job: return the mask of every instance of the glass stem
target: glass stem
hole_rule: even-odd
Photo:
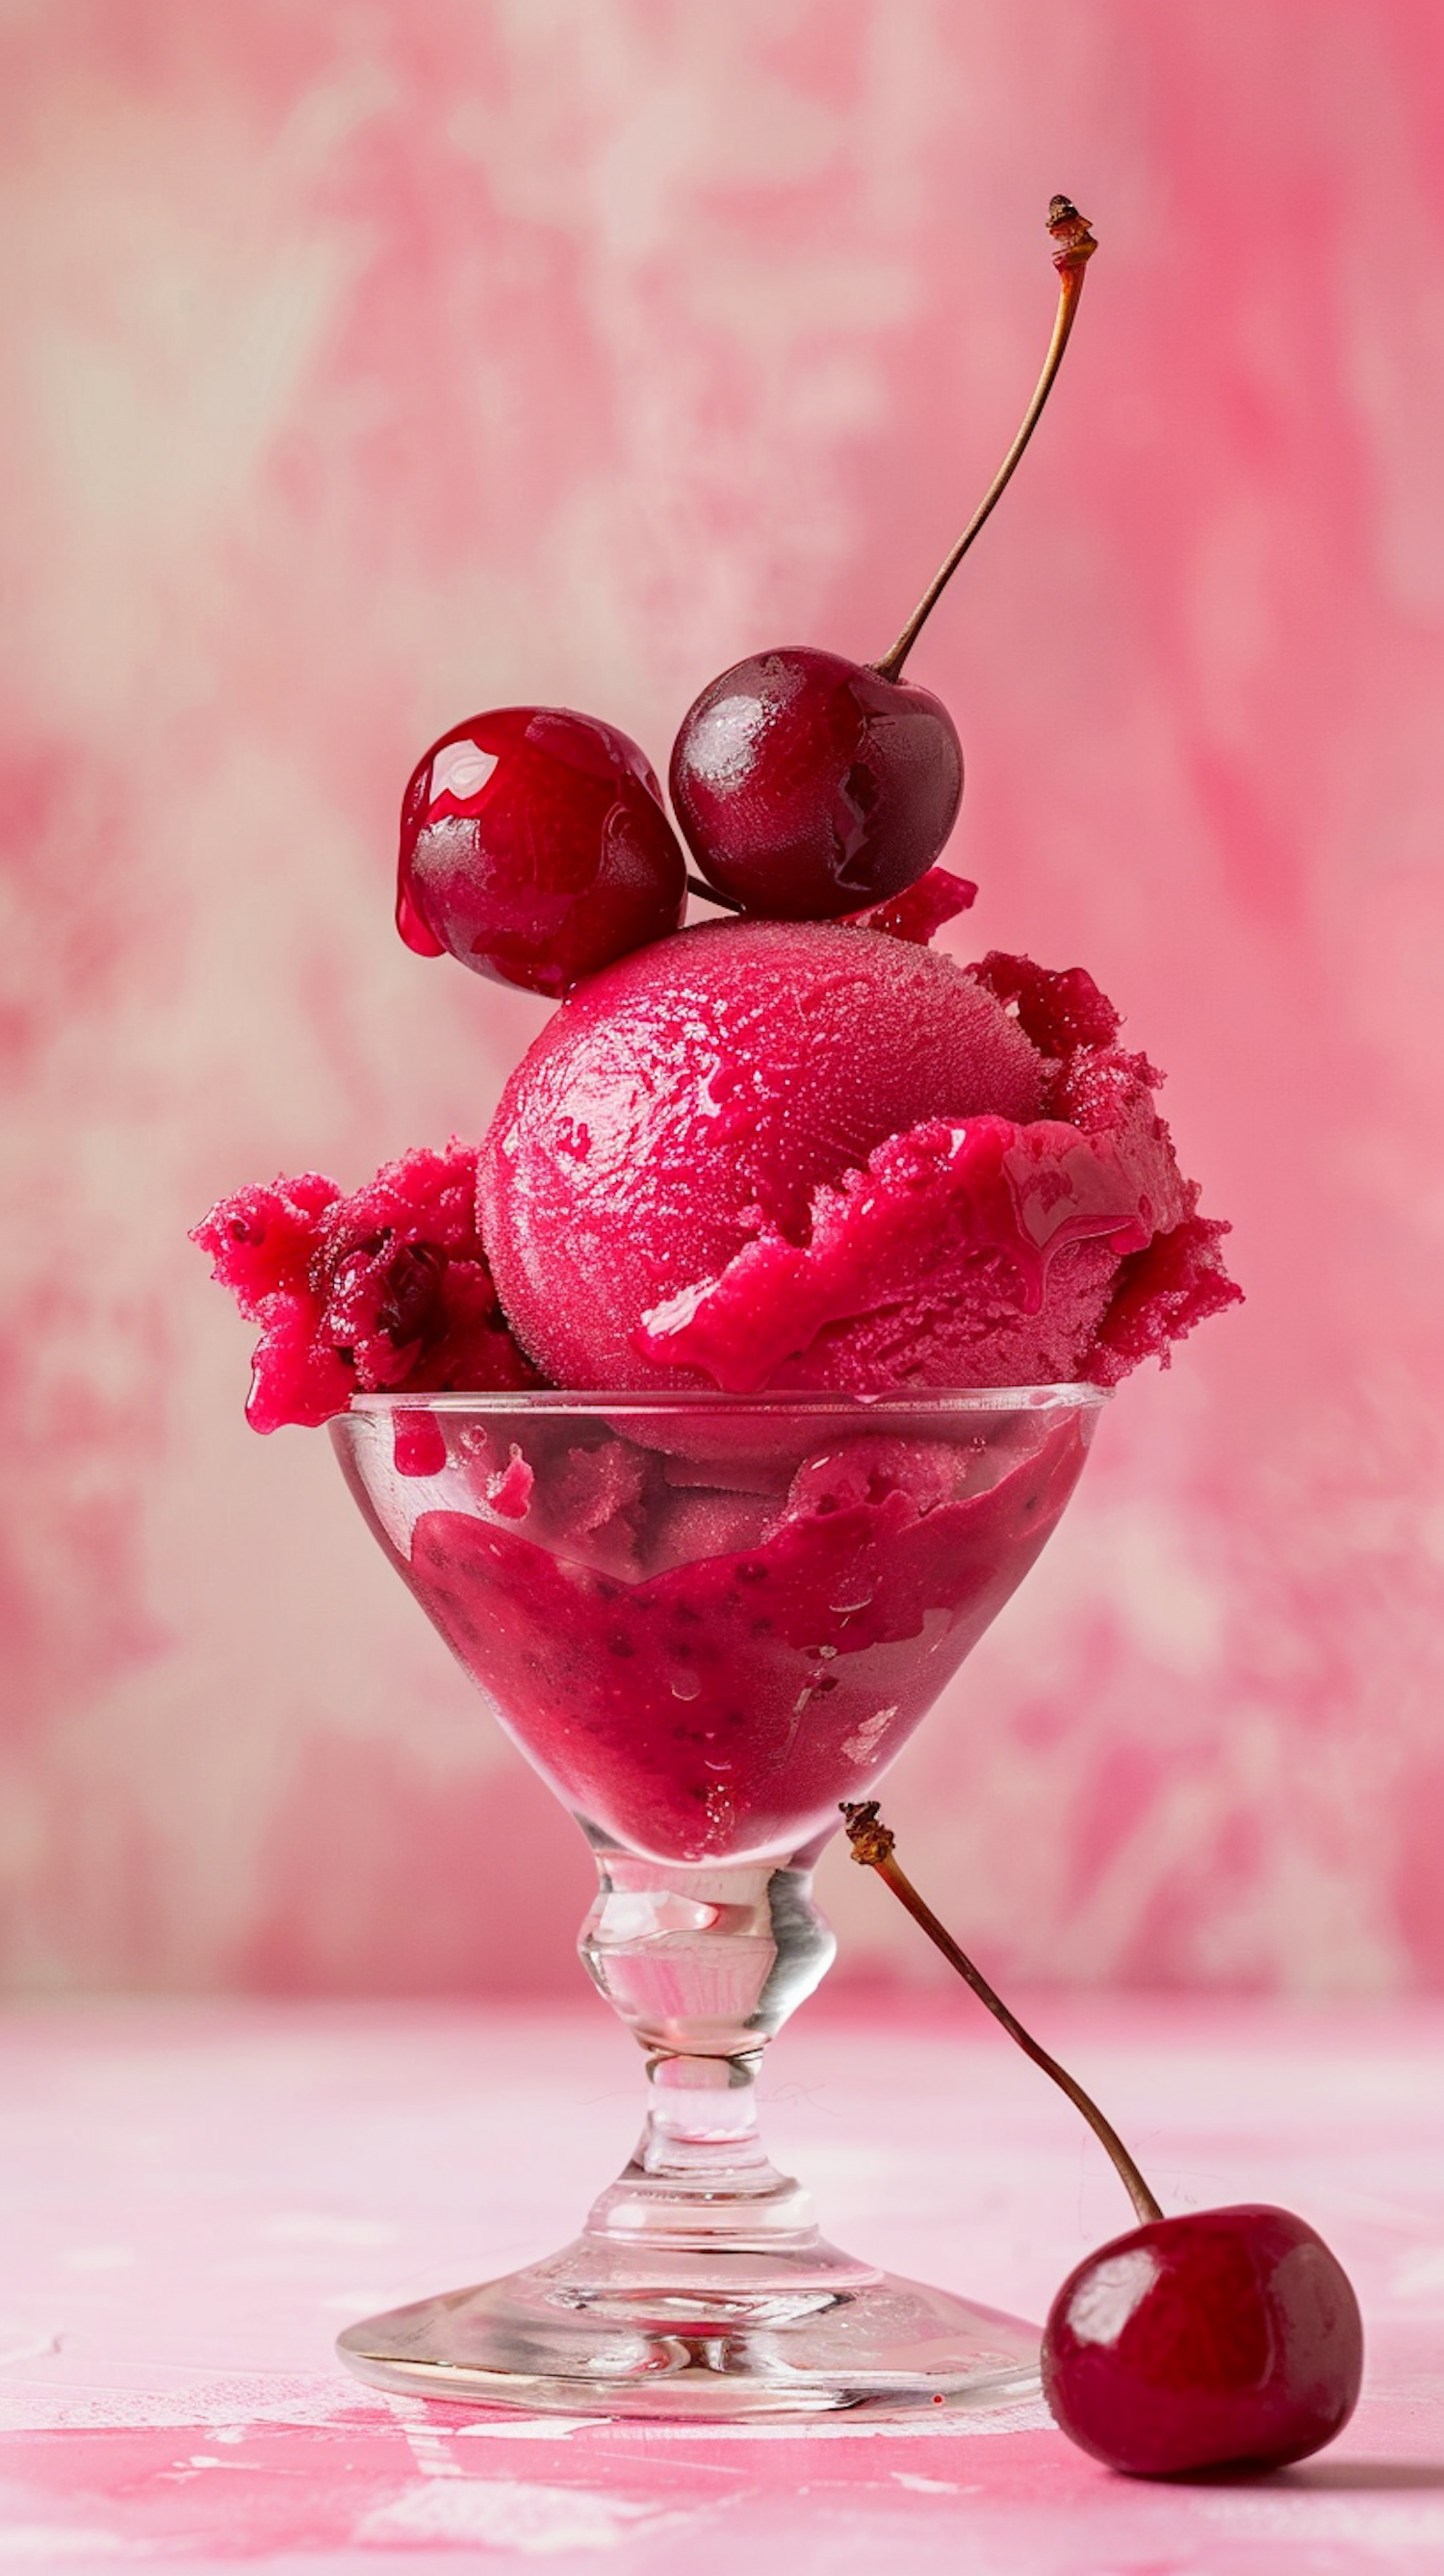
[[[589,1973],[647,2053],[649,2085],[646,2127],[627,2169],[593,2209],[587,2231],[675,2246],[760,2243],[805,2233],[813,2224],[804,2193],[771,2165],[757,2130],[755,2081],[767,2040],[827,1970],[836,1945],[811,1896],[809,1868],[793,1866],[680,1867],[599,1851],[599,1892],[578,1944]]]
[[[746,2171],[771,2172],[758,2130],[755,2086],[761,2051],[724,2059],[666,2055],[649,2057],[647,2119],[635,2159],[646,2173],[666,2176],[690,2188],[705,2187],[711,2177],[724,2173],[734,2184]]]

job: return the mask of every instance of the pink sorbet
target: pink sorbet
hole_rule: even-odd
[[[356,1409],[332,1433],[358,1501],[399,1572],[527,1756],[595,1834],[666,1861],[694,1863],[788,1853],[835,1828],[839,1799],[866,1795],[1039,1554],[1081,1472],[1093,1423],[1088,1410],[955,1419],[895,1414],[871,1433],[800,1408],[777,1427],[772,1458],[701,1467],[658,1450],[669,1416],[608,1434],[601,1419],[432,1417],[433,1447],[419,1482],[414,1458],[392,1445],[396,1416]]]
[[[1239,1295],[1218,1259],[1219,1223],[1200,1218],[1152,1096],[1160,1077],[1144,1058],[1117,1048],[1118,1015],[1081,968],[1058,973],[994,953],[970,971],[905,940],[851,925],[739,921],[691,930],[620,961],[564,1003],[512,1076],[478,1160],[482,1231],[507,1314],[522,1345],[557,1384],[594,1388],[712,1383],[729,1392],[817,1388],[862,1393],[1115,1379]]]
[[[213,1276],[230,1288],[243,1315],[262,1326],[246,1413],[254,1429],[267,1433],[288,1423],[315,1426],[346,1409],[354,1392],[520,1389],[538,1381],[507,1327],[476,1228],[475,1151],[453,1140],[443,1154],[417,1148],[384,1167],[369,1184],[346,1197],[332,1180],[312,1174],[243,1189],[216,1205],[191,1236],[213,1258]]]

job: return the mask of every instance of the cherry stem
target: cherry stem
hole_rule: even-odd
[[[881,1822],[877,1801],[842,1803],[853,1858],[861,1865],[873,1868],[1025,2054],[1060,2087],[1091,2127],[1111,2159],[1143,2224],[1162,2220],[1162,2209],[1116,2131],[1082,2088],[1021,2025],[914,1888],[894,1857],[895,1835]]]
[[[969,523],[888,653],[873,666],[880,676],[895,681],[934,605],[996,506],[1021,459],[1044,408],[1070,336],[1081,293],[1086,263],[1098,245],[1087,224],[1067,197],[1057,196],[1051,202],[1046,226],[1055,244],[1054,263],[1060,278],[1060,299],[1050,348],[1028,410],[999,471]]]
[[[712,887],[695,875],[688,873],[684,879],[689,892],[710,904],[740,915],[746,907],[737,899]]]

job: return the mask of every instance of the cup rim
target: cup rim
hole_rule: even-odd
[[[382,1416],[406,1413],[461,1415],[603,1413],[609,1417],[674,1413],[730,1413],[762,1418],[806,1414],[867,1421],[922,1414],[948,1414],[1098,1410],[1112,1399],[1113,1390],[1086,1382],[1007,1388],[932,1388],[875,1395],[803,1390],[736,1395],[719,1389],[542,1389],[356,1393],[349,1402],[348,1414]]]

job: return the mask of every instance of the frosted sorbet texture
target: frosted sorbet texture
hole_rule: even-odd
[[[347,1196],[330,1179],[312,1174],[243,1189],[214,1206],[192,1237],[212,1257],[214,1277],[230,1288],[243,1316],[261,1326],[247,1411],[252,1427],[265,1433],[287,1424],[317,1426],[346,1407],[354,1393],[393,1389],[522,1388],[536,1379],[502,1317],[475,1224],[475,1153],[453,1141],[443,1155],[418,1148],[382,1169],[371,1183]]]
[[[503,1303],[521,1343],[553,1382],[593,1388],[710,1383],[730,1392],[824,1387],[854,1393],[1117,1378],[1239,1293],[1221,1272],[1217,1224],[1200,1218],[1153,1100],[1157,1071],[1117,1046],[1118,1016],[1082,969],[1058,975],[995,953],[971,971],[906,940],[851,926],[757,922],[708,926],[644,950],[589,983],[549,1021],[512,1076],[481,1152],[478,1177],[483,1236]]]

